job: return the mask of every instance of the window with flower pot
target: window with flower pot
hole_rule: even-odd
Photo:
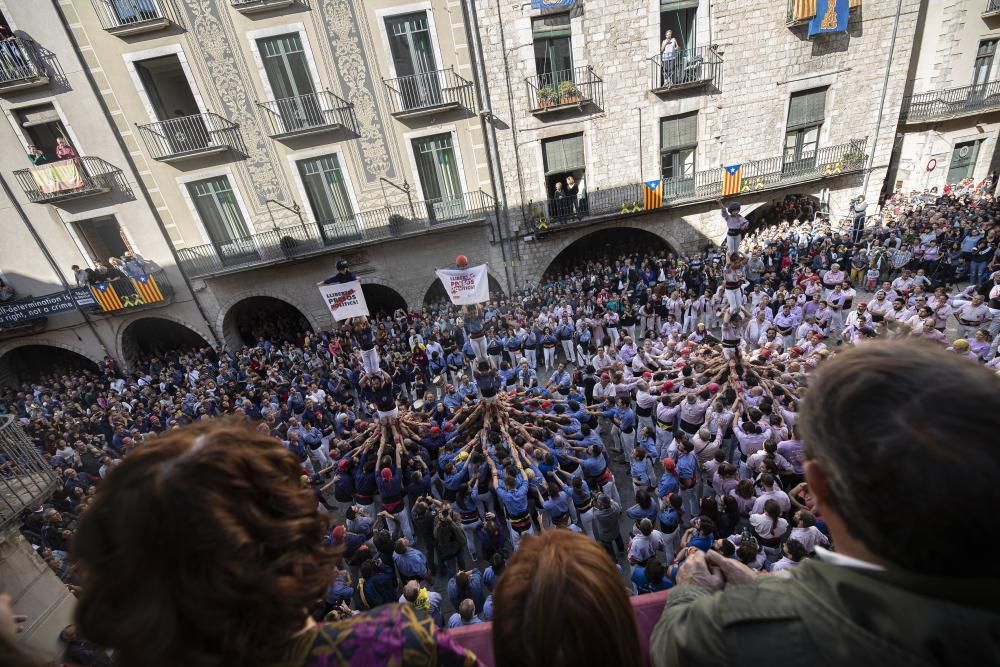
[[[576,91],[572,55],[570,14],[565,13],[532,18],[532,32],[536,71],[537,105],[542,108],[564,103],[566,99],[572,100]]]

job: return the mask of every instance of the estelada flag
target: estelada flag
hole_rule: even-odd
[[[723,175],[722,192],[723,197],[738,194],[742,191],[742,164],[725,166]]]
[[[662,192],[662,181],[658,179],[644,182],[643,186],[644,202],[644,207],[647,211],[661,208],[663,199]]]
[[[132,282],[137,292],[141,297],[144,303],[156,303],[164,300],[163,295],[156,282],[155,278],[151,275],[146,275],[139,278],[131,278]]]
[[[90,290],[103,311],[111,311],[123,309],[123,305],[113,285],[108,281],[103,282],[91,285]]]

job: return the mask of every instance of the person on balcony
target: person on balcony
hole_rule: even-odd
[[[680,47],[678,41],[673,35],[672,30],[667,29],[665,33],[663,41],[661,42],[660,55],[662,67],[662,86],[670,86],[673,82],[676,57]]]
[[[35,166],[39,166],[49,162],[48,156],[36,145],[33,144],[28,146],[27,156],[30,162]]]
[[[62,137],[58,137],[56,140],[56,146],[55,151],[57,160],[77,159],[79,156],[78,152]]]
[[[578,203],[579,191],[577,183],[572,175],[567,175],[565,183],[566,211],[566,216],[576,216],[578,213]]]

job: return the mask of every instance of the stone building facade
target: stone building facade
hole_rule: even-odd
[[[942,0],[926,3],[926,11],[921,15],[916,38],[919,45],[912,59],[893,158],[893,169],[886,184],[887,188],[910,190],[938,187],[972,177],[977,183],[1000,168],[996,149],[1000,125],[1000,61],[996,53],[1000,38],[1000,4],[986,0]]]
[[[69,266],[92,266],[100,258],[93,245],[118,228],[123,242],[163,267],[173,300],[112,314],[72,311],[0,332],[0,372],[12,349],[53,344],[99,362],[105,353],[125,362],[157,343],[192,339],[238,346],[253,337],[247,318],[289,317],[304,329],[331,325],[314,283],[331,273],[336,258],[349,257],[376,308],[417,307],[438,297],[432,269],[450,264],[458,253],[489,263],[496,294],[539,282],[555,260],[575,242],[610,229],[637,240],[650,233],[679,253],[722,241],[725,231],[714,200],[722,193],[722,165],[743,165],[740,201],[751,216],[790,194],[813,197],[818,207],[837,216],[862,191],[873,201],[885,181],[925,5],[921,0],[853,0],[847,33],[807,37],[808,0],[771,3],[711,3],[706,0],[577,0],[562,8],[457,0],[218,0],[63,0],[38,7],[0,0],[2,16],[38,57],[38,78],[29,85],[0,71],[0,103],[7,116],[0,167],[14,186],[3,206],[13,220],[23,211],[33,224],[10,231],[15,243],[0,249],[1,268],[20,296],[53,293],[74,282]],[[56,121],[76,148],[113,166],[123,186],[83,198],[33,197],[11,177],[28,165],[21,156],[38,132],[28,128]],[[573,175],[578,184],[576,204],[567,209],[551,199],[555,182]],[[658,180],[663,205],[645,204],[643,182]],[[669,28],[678,42],[666,61],[660,43]]]
[[[516,237],[529,237],[540,214],[551,214],[554,182],[570,174],[586,184],[592,218],[606,218],[596,229],[622,224],[618,203],[641,198],[641,182],[668,177],[667,206],[637,222],[684,252],[705,239],[720,241],[725,232],[715,208],[704,204],[720,193],[721,165],[741,164],[765,178],[743,178],[747,192],[739,196],[747,211],[793,192],[821,198],[833,213],[845,211],[851,198],[864,190],[870,201],[878,197],[889,161],[921,5],[920,0],[866,0],[851,11],[848,32],[808,38],[806,23],[790,18],[792,3],[714,3],[690,0],[648,0],[624,2],[578,2],[560,9],[533,9],[531,4],[481,3],[478,16],[508,199],[526,204],[511,214]],[[524,283],[534,282],[545,269],[538,264],[564,244],[553,225],[545,239],[518,243]],[[571,78],[585,101],[546,106],[537,92],[547,84]],[[865,158],[840,171],[826,167],[843,156],[852,140],[863,140]],[[659,49],[667,28],[680,40],[670,65],[664,69]],[[802,138],[792,137],[792,122],[812,124],[806,139],[818,150],[812,161]],[[820,106],[812,118],[792,117],[811,92]],[[571,165],[561,163],[555,144],[565,141],[570,152],[573,137],[579,137]],[[686,124],[683,138],[677,139],[677,122]],[[677,233],[678,223],[690,226],[694,232]]]

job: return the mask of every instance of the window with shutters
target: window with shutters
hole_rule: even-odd
[[[665,190],[671,194],[679,194],[694,190],[695,154],[697,147],[697,112],[662,118],[660,124],[661,174],[665,182]]]
[[[558,208],[548,211],[553,219],[581,213],[586,196],[585,175],[586,168],[583,139],[583,133],[542,140],[542,145],[547,197],[553,202],[558,202]]]
[[[664,41],[672,38],[677,44],[666,45],[668,49],[675,47],[682,52],[693,50],[696,46],[696,18],[699,0],[660,0],[660,46],[661,56],[664,49]]]
[[[29,144],[38,147],[45,155],[48,161],[56,161],[56,140],[60,138],[69,142],[69,137],[57,111],[52,104],[42,104],[42,105],[18,108],[13,112]]]
[[[826,98],[828,89],[824,87],[793,93],[790,99],[786,129],[783,158],[783,172],[791,173],[814,169],[819,137],[825,117]]]
[[[987,83],[991,80],[991,74],[998,41],[997,39],[982,40],[978,46],[976,58],[974,64],[973,81],[973,85],[977,86],[981,86]]]
[[[573,67],[570,17],[569,13],[532,18],[532,36],[538,82],[537,87],[555,86],[564,81],[573,82]]]

